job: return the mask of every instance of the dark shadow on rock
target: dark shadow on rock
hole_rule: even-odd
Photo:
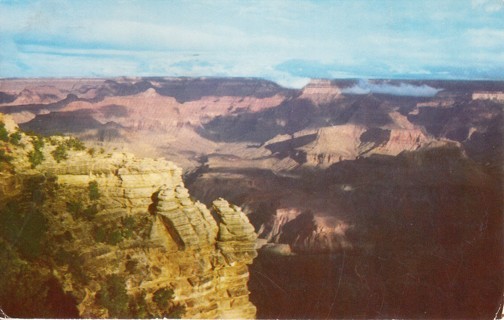
[[[61,109],[67,105],[72,102],[79,101],[86,101],[82,99],[79,99],[76,95],[72,94],[68,94],[66,98],[57,102],[53,103],[45,104],[36,104],[16,105],[12,105],[4,106],[0,107],[0,112],[9,114],[10,113],[25,111],[29,111],[37,114],[40,110],[44,109],[52,111],[56,111]]]
[[[52,135],[60,133],[81,133],[87,130],[94,129],[101,129],[103,125],[92,117],[92,111],[86,110],[76,110],[78,111],[60,112],[52,112],[48,114],[37,115],[36,117],[28,122],[20,124],[20,128],[25,131],[32,131],[44,135]]]
[[[205,96],[216,96],[251,97],[262,98],[271,97],[277,94],[283,94],[288,96],[294,94],[296,90],[285,89],[273,82],[267,80],[252,78],[193,78],[165,79],[161,78],[156,80],[162,84],[155,89],[161,95],[174,97],[178,102],[182,103],[190,101],[198,100]]]

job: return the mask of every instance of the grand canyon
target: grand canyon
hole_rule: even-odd
[[[101,317],[138,318],[161,317],[219,318],[493,318],[502,313],[504,285],[503,227],[504,81],[493,81],[313,79],[301,89],[290,89],[260,78],[121,77],[117,78],[90,78],[0,79],[0,265],[0,305],[4,314],[15,317]]]

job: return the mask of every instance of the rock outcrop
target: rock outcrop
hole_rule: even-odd
[[[373,144],[370,146],[363,143],[360,145],[361,150],[371,147],[369,152],[364,151],[363,155],[373,154],[377,154],[390,155],[395,156],[404,151],[413,151],[418,149],[425,144],[433,140],[433,139],[428,137],[425,133],[418,129],[394,129],[389,131],[389,140],[381,144]]]
[[[303,89],[300,98],[308,99],[318,104],[325,104],[330,102],[340,97],[341,91],[337,86],[332,84],[330,80],[324,79],[312,79]]]
[[[344,160],[353,160],[359,155],[357,148],[360,142],[359,138],[365,130],[365,128],[361,126],[350,124],[352,125],[344,125],[320,128],[317,133],[316,139],[311,143],[299,149],[306,154],[306,160],[307,164],[325,168],[334,163]]]
[[[41,151],[45,159],[33,169],[27,156],[36,149],[29,144],[33,138],[23,135],[24,148],[1,142],[16,157],[11,172],[1,172],[2,181],[10,181],[10,185],[2,185],[0,196],[0,210],[3,214],[6,204],[24,199],[30,181],[37,177],[37,190],[30,190],[34,194],[49,187],[51,192],[44,193],[43,199],[35,204],[47,221],[47,244],[52,254],[39,257],[44,263],[39,267],[53,274],[65,292],[73,297],[80,316],[87,318],[104,317],[163,317],[182,316],[192,318],[255,318],[256,308],[248,299],[248,266],[257,255],[255,248],[256,236],[254,229],[241,209],[221,199],[214,201],[212,212],[204,205],[191,198],[182,180],[182,169],[163,159],[139,159],[129,154],[83,151],[68,151],[67,158],[58,162],[50,155],[69,138],[42,138],[46,142]],[[112,278],[117,287],[124,287],[129,302],[121,308],[108,306],[103,297]],[[9,132],[16,130],[8,119],[1,117]]]
[[[286,255],[291,254],[291,250],[297,253],[318,253],[337,252],[343,249],[347,249],[352,247],[346,237],[346,232],[351,226],[336,217],[315,215],[308,211],[303,212],[293,208],[283,208],[277,210],[275,215],[267,225],[263,224],[258,232],[259,236],[269,243],[263,249],[269,252]]]
[[[474,92],[472,95],[472,99],[475,100],[492,100],[503,101],[504,99],[504,92]]]
[[[435,140],[418,128],[400,128],[388,129],[374,128],[368,129],[362,126],[350,124],[320,128],[317,133],[314,141],[297,149],[305,156],[305,164],[311,166],[316,166],[320,168],[326,168],[335,163],[345,160],[354,160],[359,157],[366,157],[374,154],[389,155],[395,156],[404,151],[413,151]]]

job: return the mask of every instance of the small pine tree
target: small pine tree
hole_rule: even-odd
[[[13,157],[6,154],[5,150],[0,150],[0,162],[5,162],[10,163],[10,162],[13,158]]]
[[[59,144],[54,151],[51,152],[52,155],[55,160],[59,163],[60,163],[60,161],[68,159],[67,147],[63,144]]]
[[[3,122],[0,122],[0,140],[3,141],[7,142],[8,140],[8,133]]]
[[[87,151],[88,154],[92,157],[94,157],[96,151],[95,148],[89,148]]]
[[[45,159],[45,158],[42,152],[38,149],[34,149],[34,150],[29,152],[28,154],[28,158],[31,164],[31,168],[34,168],[42,163]]]
[[[17,131],[15,132],[10,134],[10,143],[14,144],[12,145],[20,146],[21,135],[19,131]]]
[[[107,276],[105,284],[102,287],[96,294],[95,298],[97,303],[104,307],[108,309],[110,317],[115,318],[123,318],[128,316],[128,307],[129,297],[126,290],[125,279],[117,274]]]
[[[34,148],[39,150],[43,148],[45,144],[44,141],[43,137],[38,135],[36,135],[32,137],[32,144]]]
[[[100,198],[100,194],[98,186],[98,183],[95,181],[90,181],[88,187],[90,200],[97,200]]]
[[[160,309],[164,309],[168,308],[170,302],[174,297],[174,292],[172,289],[162,288],[154,292],[152,299]]]
[[[86,148],[83,142],[77,138],[73,137],[71,137],[65,141],[65,144],[67,147],[76,151],[81,151],[86,149]]]

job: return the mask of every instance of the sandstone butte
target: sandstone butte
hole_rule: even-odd
[[[68,139],[64,137],[47,138],[42,151],[46,160],[32,169],[27,154],[34,149],[31,142],[34,138],[22,133],[20,143],[25,147],[17,147],[5,142],[0,142],[0,147],[12,157],[11,167],[0,171],[0,209],[11,199],[23,199],[22,193],[26,192],[28,181],[37,181],[39,189],[47,191],[44,202],[37,204],[47,221],[51,252],[71,253],[81,266],[74,267],[71,261],[56,263],[43,272],[50,272],[59,282],[64,292],[72,295],[76,302],[79,315],[86,319],[118,316],[99,303],[97,295],[112,275],[123,281],[129,299],[142,299],[141,304],[149,316],[163,317],[163,310],[155,301],[156,292],[173,292],[169,305],[184,309],[183,318],[255,318],[257,308],[250,302],[247,284],[249,277],[248,266],[257,255],[255,247],[257,235],[242,210],[222,199],[214,200],[212,210],[191,198],[182,180],[182,170],[171,162],[161,159],[140,159],[128,154],[99,152],[93,153],[88,150],[68,151],[68,159],[57,162],[51,155],[57,144]],[[18,129],[8,116],[0,115],[0,120],[10,134]],[[97,194],[91,196],[90,185],[93,185]],[[83,212],[92,213],[82,219]]]

